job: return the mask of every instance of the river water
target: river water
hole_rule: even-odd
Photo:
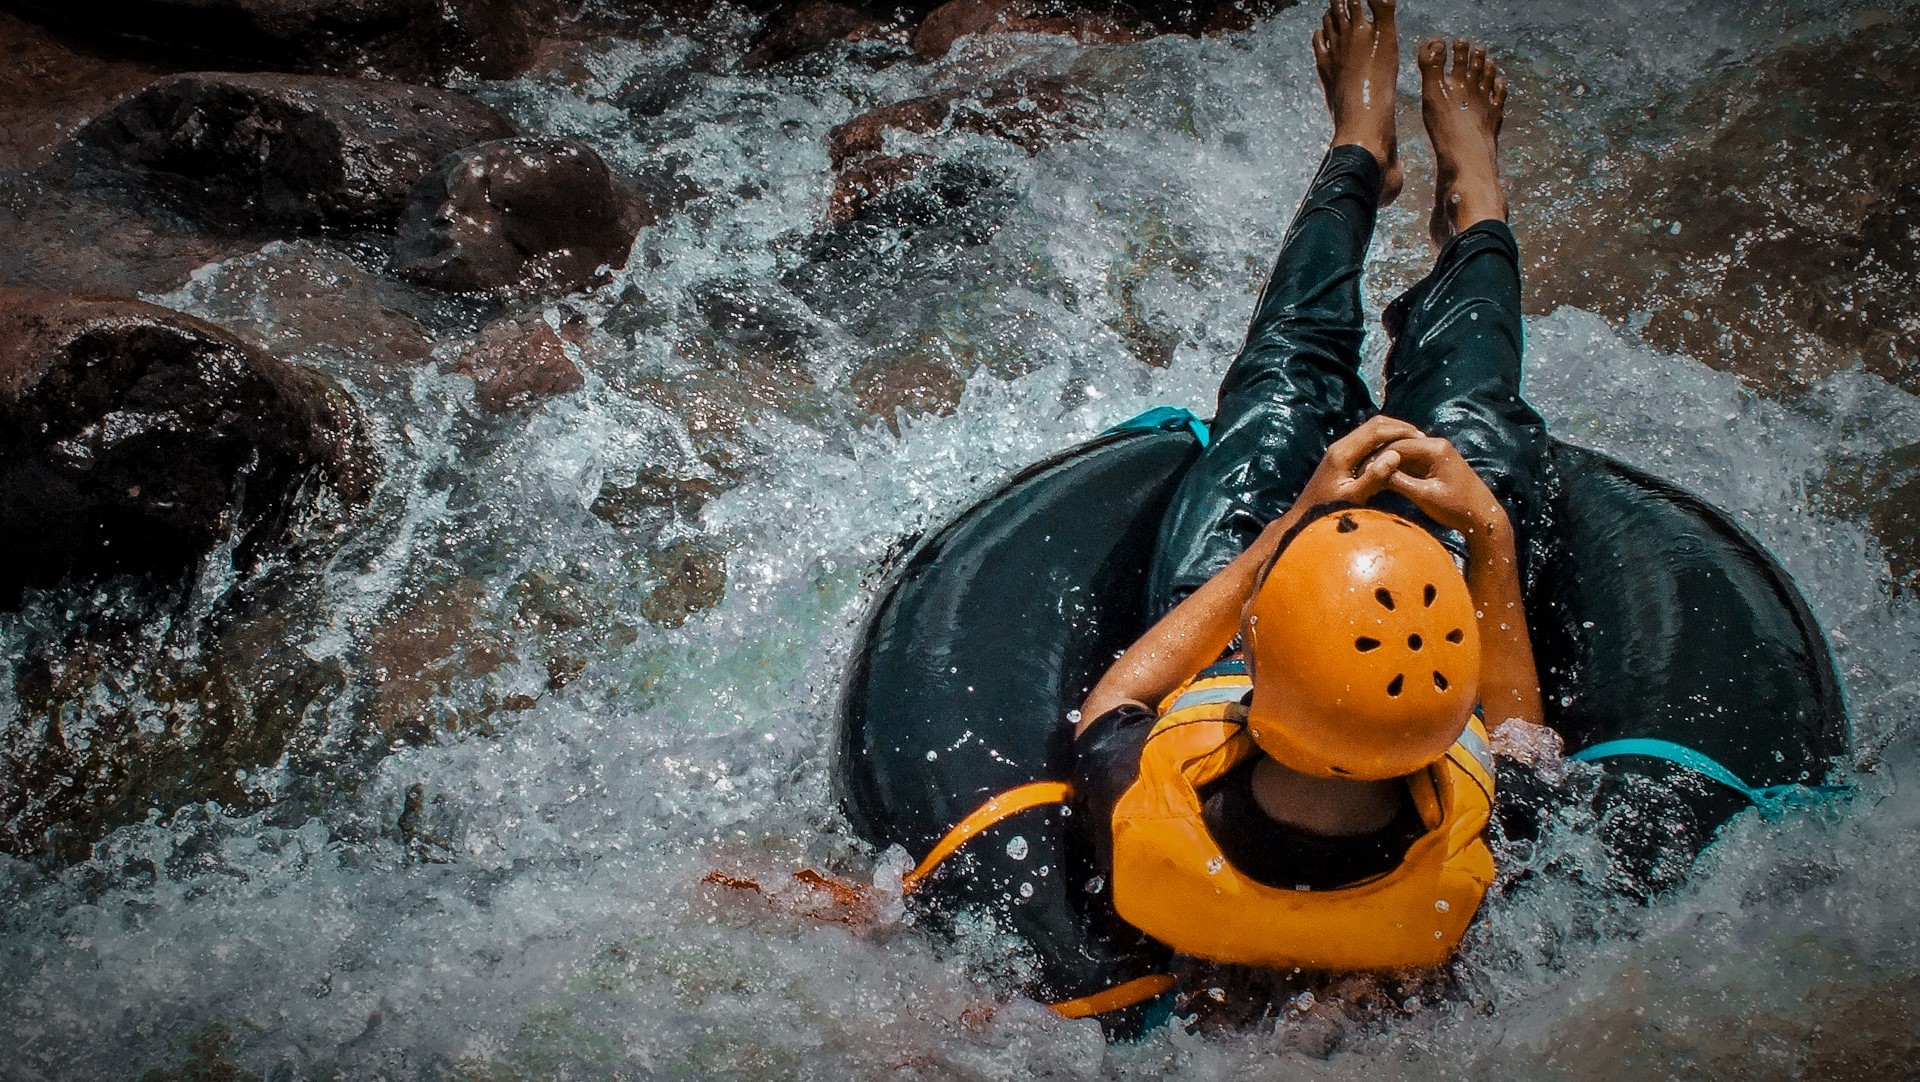
[[[835,707],[848,649],[889,554],[1031,462],[1154,404],[1207,405],[1326,133],[1305,39],[1318,13],[1294,9],[1241,36],[1097,48],[1019,37],[920,66],[870,46],[825,54],[776,74],[733,71],[738,42],[643,34],[595,42],[580,73],[477,87],[525,128],[580,136],[631,173],[673,162],[691,201],[640,236],[627,272],[545,315],[576,326],[585,389],[500,417],[474,406],[470,382],[433,366],[396,368],[337,340],[282,347],[344,380],[369,413],[387,476],[373,508],[305,585],[284,633],[306,660],[342,674],[303,708],[287,757],[239,777],[253,801],[167,807],[114,832],[75,868],[1,862],[4,1078],[533,1079],[761,1077],[1906,1078],[1920,1026],[1920,809],[1902,789],[1914,778],[1920,611],[1894,585],[1862,499],[1830,493],[1834,468],[1920,441],[1920,401],[1842,357],[1789,385],[1741,380],[1721,357],[1662,353],[1625,322],[1563,306],[1529,321],[1529,394],[1557,433],[1678,481],[1726,508],[1791,570],[1832,640],[1857,732],[1851,800],[1729,826],[1684,890],[1643,907],[1600,891],[1606,855],[1565,825],[1524,859],[1538,872],[1528,890],[1492,900],[1448,975],[1295,982],[1260,1021],[1224,1032],[1167,1026],[1128,1046],[1022,1000],[1001,1003],[977,974],[1005,944],[945,948],[894,922],[868,929],[814,921],[699,881],[715,867],[774,881],[802,865],[872,876],[876,858],[845,831],[828,776]],[[1546,227],[1604,189],[1608,161],[1661,148],[1660,102],[1763,61],[1771,50],[1868,26],[1860,11],[1787,4],[1404,2],[1405,35],[1474,34],[1515,71],[1516,222]],[[826,234],[827,130],[870,106],[980,79],[982,72],[1059,73],[1087,93],[1081,134],[1032,155],[990,138],[950,134],[930,146],[961,195],[865,233]],[[276,243],[149,298],[289,343],[296,333],[258,283],[295,272],[324,283],[351,254]],[[1376,309],[1428,260],[1417,187],[1385,216],[1367,291]],[[875,417],[852,390],[878,368],[919,371],[949,412]],[[724,596],[688,615],[661,583],[687,562],[724,575]],[[59,614],[44,596],[1,626],[10,666]],[[676,493],[677,509],[620,516],[607,502],[640,482]],[[0,722],[28,720],[1,679]],[[412,640],[427,676],[392,669]],[[228,584],[210,563],[207,606]],[[1143,364],[1142,337],[1167,347]]]

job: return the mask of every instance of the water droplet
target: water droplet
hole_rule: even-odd
[[[1022,882],[1017,890],[1023,899],[1030,898],[1034,895],[1035,891],[1034,885],[1030,882]]]
[[[1005,850],[1008,856],[1016,860],[1023,860],[1029,855],[1030,847],[1024,836],[1015,836],[1008,842]]]
[[[1207,989],[1207,995],[1216,1002],[1224,1002],[1226,998],[1226,993],[1223,987],[1214,986]]]
[[[1072,724],[1078,724],[1082,719],[1082,713],[1079,709],[1069,710],[1066,716],[1066,720]]]
[[[1436,912],[1445,913],[1449,911],[1451,907],[1449,902],[1443,898],[1434,902],[1434,908]]]
[[[925,755],[926,761],[937,761],[937,751],[933,750],[928,750]]]
[[[1090,878],[1085,884],[1083,889],[1090,894],[1099,894],[1104,890],[1105,884],[1104,877],[1097,875]]]
[[[1785,756],[1781,751],[1775,750],[1772,754],[1775,762],[1784,762]]]
[[[1440,930],[1434,930],[1433,937],[1437,940],[1443,938],[1443,932]]]
[[[1216,856],[1209,859],[1206,865],[1207,874],[1211,875],[1215,875],[1222,871],[1225,866],[1225,861],[1223,857]]]
[[[1317,1004],[1317,998],[1312,991],[1303,991],[1294,998],[1291,1005],[1295,1010],[1304,1012],[1312,1009]]]

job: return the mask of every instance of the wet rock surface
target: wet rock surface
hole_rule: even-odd
[[[395,242],[395,265],[407,276],[445,289],[470,292],[563,293],[583,288],[610,269],[624,265],[636,229],[655,220],[654,212],[621,184],[595,150],[573,139],[517,138],[481,143],[449,154],[414,185]]]
[[[751,69],[774,64],[813,52],[837,41],[850,41],[877,34],[889,24],[887,19],[857,6],[832,0],[802,0],[773,13],[767,21],[754,47],[742,60],[742,66]]]
[[[834,129],[829,140],[829,157],[839,175],[829,207],[829,219],[842,223],[860,215],[868,203],[914,180],[936,158],[928,152],[888,153],[889,133],[925,136],[961,133],[1000,138],[1033,154],[1056,141],[1083,137],[1079,126],[1090,103],[1085,94],[1066,78],[1045,76],[1013,76],[978,87],[907,99],[865,113]]]
[[[49,31],[5,11],[0,11],[0,42],[6,42],[5,56],[0,56],[0,175],[45,164],[72,129],[172,69],[149,60],[119,60],[73,49]]]
[[[138,301],[0,288],[0,531],[12,556],[0,570],[0,602],[16,599],[21,587],[116,571],[176,578],[216,544],[233,541],[241,568],[287,534],[324,488],[346,507],[364,503],[371,493],[375,469],[357,409],[330,378],[274,359],[200,320]]]
[[[1587,308],[1619,321],[1635,321],[1648,342],[1733,371],[1776,393],[1794,392],[1854,363],[1912,392],[1920,390],[1920,321],[1911,302],[1920,264],[1920,71],[1912,62],[1920,35],[1910,23],[1888,17],[1833,41],[1789,46],[1749,73],[1705,85],[1661,109],[1673,134],[1664,150],[1609,161],[1604,184],[1570,214],[1538,222],[1535,241],[1553,256],[1532,268],[1530,304],[1543,310],[1563,304]]]
[[[268,0],[82,0],[63,4],[46,0],[8,0],[19,14],[93,40],[233,66],[425,78],[462,70],[489,77],[508,77],[520,71],[566,6],[558,0]]]
[[[920,56],[929,60],[943,58],[961,38],[978,34],[1017,33],[1066,35],[1087,44],[1131,41],[1151,31],[1148,25],[1126,20],[1105,12],[1037,0],[949,0],[929,13],[919,24],[911,37],[911,47]]]
[[[82,859],[101,835],[115,827],[192,803],[211,801],[237,815],[274,803],[261,775],[285,754],[298,729],[337,695],[348,678],[336,660],[311,658],[301,647],[300,622],[312,618],[311,603],[281,581],[256,594],[235,598],[220,616],[202,623],[182,614],[156,616],[138,591],[117,591],[90,599],[88,618],[75,624],[70,602],[57,602],[66,614],[38,613],[40,624],[52,632],[45,641],[29,645],[13,668],[12,696],[21,706],[24,721],[0,733],[0,852],[23,858]],[[167,665],[148,665],[144,660],[162,652],[172,658]]]
[[[462,146],[512,133],[504,117],[469,97],[426,87],[310,76],[192,73],[161,78],[111,111],[87,123],[76,133],[72,161],[78,183],[149,202],[214,230],[274,232],[391,224],[405,205],[413,186],[439,161]]]
[[[487,325],[472,341],[458,348],[447,370],[474,379],[476,402],[490,413],[508,413],[540,399],[574,391],[584,386],[584,377],[573,359],[579,350],[542,318],[510,318]]]

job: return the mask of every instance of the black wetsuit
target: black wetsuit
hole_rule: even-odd
[[[1377,212],[1382,172],[1370,152],[1351,146],[1331,149],[1290,227],[1253,317],[1245,344],[1222,381],[1210,444],[1182,481],[1160,531],[1148,585],[1150,613],[1162,615],[1248,548],[1265,526],[1288,510],[1333,442],[1379,411],[1451,441],[1507,510],[1524,567],[1537,566],[1531,539],[1540,534],[1548,484],[1544,423],[1520,395],[1522,333],[1518,247],[1505,223],[1483,221],[1449,240],[1431,273],[1388,306],[1383,320],[1394,340],[1387,359],[1384,405],[1377,411],[1359,372],[1364,334],[1360,279]],[[1275,823],[1257,812],[1245,777],[1228,776],[1205,794],[1208,827],[1239,871],[1275,886],[1338,887],[1391,869],[1420,831],[1409,831],[1410,803],[1383,832],[1363,838],[1325,839]],[[1109,871],[1111,806],[1133,781],[1152,714],[1124,706],[1096,720],[1076,742],[1076,784],[1101,872]],[[1397,496],[1374,502],[1421,522],[1427,521]]]

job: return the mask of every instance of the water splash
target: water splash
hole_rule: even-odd
[[[1021,965],[990,927],[967,928],[951,953],[897,921],[866,932],[785,915],[699,883],[710,868],[829,867],[884,881],[896,873],[844,833],[828,776],[834,704],[853,633],[901,539],[933,527],[1024,465],[1152,404],[1206,408],[1282,228],[1320,153],[1320,93],[1303,51],[1313,14],[1296,8],[1244,37],[1094,50],[1020,39],[985,64],[1065,74],[1099,91],[1101,113],[1084,139],[1028,156],[980,138],[936,143],[981,189],[941,227],[894,220],[862,235],[851,271],[818,245],[829,187],[825,133],[863,108],[963,81],[970,60],[873,66],[855,55],[805,77],[686,69],[706,45],[678,39],[607,44],[577,87],[534,79],[482,89],[530,129],[583,137],[634,173],[671,163],[680,211],[639,236],[632,265],[604,289],[563,303],[588,324],[585,390],[518,416],[487,415],[457,376],[383,366],[367,347],[323,339],[299,355],[349,381],[373,417],[387,473],[375,510],[314,583],[300,648],[347,674],[311,711],[292,750],[244,779],[270,806],[158,808],[64,871],[0,862],[0,1000],[19,1078],[121,1077],[182,1060],[192,1036],[219,1025],[238,1063],[267,1077],[558,1077],[604,1075],[1215,1077],[1272,1067],[1324,1077],[1617,1077],[1625,1056],[1669,1072],[1741,1077],[1876,1061],[1866,1033],[1913,1033],[1915,812],[1896,796],[1914,763],[1916,615],[1855,508],[1816,499],[1836,461],[1920,442],[1920,402],[1871,376],[1845,371],[1784,402],[1578,310],[1530,321],[1530,393],[1556,431],[1709,495],[1782,558],[1831,635],[1864,752],[1854,800],[1774,823],[1737,820],[1681,895],[1638,908],[1596,890],[1606,856],[1570,822],[1512,859],[1537,873],[1489,908],[1450,973],[1414,979],[1293,978],[1249,1024],[1199,1037],[1173,1026],[1125,1048],[1027,1002],[999,1003],[973,973]],[[1849,15],[1802,6],[1612,3],[1405,5],[1408,35],[1465,31],[1503,43],[1543,103],[1509,153],[1597,160],[1647,147],[1646,103],[1780,45],[1844,29]],[[165,302],[295,341],[288,312],[257,306],[258,283],[284,263],[321,282],[360,282],[373,272],[343,255],[284,246],[204,270]],[[908,355],[956,377],[949,414],[873,418],[851,399],[849,373]],[[1374,306],[1425,269],[1415,207],[1388,211],[1367,290]],[[725,595],[677,624],[655,618],[681,544],[715,554]],[[0,722],[26,727],[12,677],[55,614],[46,598],[1,626]],[[435,344],[470,329],[472,314],[387,296]],[[1543,218],[1564,212],[1586,189],[1551,174],[1517,199]],[[631,521],[604,510],[610,494],[646,479],[674,496]]]

